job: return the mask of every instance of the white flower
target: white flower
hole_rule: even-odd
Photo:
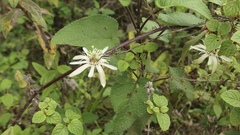
[[[218,63],[219,63],[219,58],[220,58],[225,61],[227,62],[231,62],[232,61],[231,59],[227,57],[222,55],[223,56],[218,56],[218,53],[219,49],[217,49],[214,51],[209,52],[209,51],[206,50],[206,46],[202,44],[198,44],[200,45],[191,46],[189,50],[194,49],[200,51],[199,55],[200,54],[202,54],[202,56],[195,60],[193,61],[198,64],[202,63],[208,56],[208,61],[207,65],[211,65],[212,67],[212,73],[216,71]]]
[[[75,65],[82,65],[74,71],[68,76],[72,77],[75,76],[79,74],[89,67],[91,67],[89,72],[88,77],[93,77],[95,68],[96,68],[99,74],[100,82],[103,87],[105,87],[106,83],[106,79],[104,71],[102,67],[102,66],[107,67],[113,70],[117,70],[118,69],[114,66],[108,64],[108,61],[104,55],[104,54],[108,49],[108,47],[106,47],[102,50],[99,50],[93,47],[93,49],[94,50],[90,51],[85,48],[83,48],[83,50],[85,54],[83,55],[78,55],[73,58],[73,60],[78,60],[70,63],[70,64]]]

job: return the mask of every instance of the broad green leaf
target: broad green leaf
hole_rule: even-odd
[[[237,126],[240,125],[240,114],[239,116],[240,112],[240,108],[235,108],[231,111],[230,116],[230,122],[233,126]]]
[[[235,107],[240,107],[240,92],[236,90],[230,90],[226,91],[221,94],[221,98],[226,102],[231,105]]]
[[[119,44],[119,40],[117,36],[118,26],[118,24],[116,20],[108,16],[104,15],[93,15],[95,16],[85,17],[79,20],[73,22],[69,24],[57,32],[53,37],[51,41],[52,43],[57,44],[68,44],[74,46],[82,46],[88,48],[86,49],[91,49],[91,46],[94,46],[99,49],[102,49],[108,46],[111,48]]]
[[[131,2],[131,0],[118,0],[121,4],[123,6],[128,6]]]
[[[1,89],[5,90],[10,89],[12,85],[12,81],[8,79],[3,79],[0,86],[1,88]]]
[[[50,70],[50,71],[45,72],[42,77],[41,76],[40,82],[42,85],[47,83],[54,79],[54,78],[58,76],[59,73],[58,72],[54,70]]]
[[[129,68],[129,63],[123,60],[119,60],[118,63],[118,68],[120,72],[122,72],[126,70],[127,70],[128,66]]]
[[[1,113],[0,120],[0,126],[3,126],[7,124],[7,123],[13,115],[14,114],[8,113],[3,113],[2,115]]]
[[[62,119],[61,115],[57,112],[54,112],[52,115],[48,116],[47,115],[46,122],[50,124],[54,124],[61,123]]]
[[[48,103],[49,108],[53,109],[54,110],[55,110],[58,104],[55,100],[51,99]]]
[[[224,3],[223,10],[224,14],[228,17],[237,17],[235,16],[239,15],[239,8],[240,2],[238,1],[227,1],[225,5]]]
[[[231,40],[235,42],[240,43],[240,30],[239,30],[235,32],[231,38]]]
[[[146,108],[146,104],[143,102],[147,101],[147,93],[144,87],[147,81],[146,79],[140,79],[137,83],[133,80],[128,78],[124,75],[119,77],[115,79],[119,80],[113,85],[110,97],[114,110],[117,113],[114,117],[113,124],[113,128],[114,134],[121,134],[126,130],[131,127],[136,120],[141,119],[142,116],[146,116],[147,115]]]
[[[130,60],[134,59],[135,55],[131,52],[130,52],[126,53],[126,55],[125,60],[128,61],[132,61]]]
[[[4,105],[5,106],[8,108],[11,108],[9,107],[13,106],[13,104],[14,98],[12,94],[6,93],[8,94],[4,94],[4,95],[0,97],[0,99]]]
[[[158,113],[156,113],[157,120],[159,125],[160,125],[160,127],[163,131],[167,131],[169,129],[170,125],[171,121],[170,123],[170,118],[168,114]]]
[[[48,107],[48,104],[45,102],[40,102],[38,105],[40,109],[44,109]]]
[[[233,44],[231,40],[226,40],[222,42],[220,49],[218,53],[219,56],[223,55],[228,57],[233,56],[237,49],[235,45]]]
[[[171,25],[186,26],[190,26],[202,23],[205,21],[201,19],[192,14],[188,13],[178,12],[173,12],[175,13],[165,14],[160,13],[158,17],[167,24]]]
[[[136,43],[131,43],[130,46],[130,48],[133,52],[138,53],[142,53],[143,51],[144,46],[140,45],[142,44]]]
[[[15,74],[15,76],[14,76],[18,83],[20,88],[23,88],[27,87],[27,84],[24,79],[23,76],[19,70],[17,70]]]
[[[17,21],[18,18],[23,15],[23,13],[21,9],[13,9],[7,13],[2,19],[3,19],[1,23],[2,27],[2,30],[1,30],[3,34],[4,37],[6,38],[9,32],[13,27]]]
[[[149,42],[144,45],[144,50],[146,50],[148,52],[153,52],[157,50],[159,46],[158,45],[157,43],[153,42]]]
[[[216,4],[220,6],[224,6],[222,5],[226,2],[223,0],[210,0],[208,1]]]
[[[15,135],[13,128],[13,126],[11,126],[6,130],[0,135]]]
[[[157,7],[162,8],[166,8],[174,6],[180,6],[188,8],[199,13],[208,19],[211,19],[212,17],[210,12],[208,8],[203,1],[197,0],[155,0],[155,3]]]
[[[45,107],[44,112],[46,115],[46,116],[50,116],[51,118],[50,114],[51,116],[55,111],[55,110],[50,108],[46,108]]]
[[[160,96],[156,94],[151,95],[153,96],[153,100],[155,104],[159,107],[166,106],[168,105],[168,101],[166,97],[164,96]]]
[[[221,105],[220,107],[219,103],[215,103],[213,106],[213,110],[217,118],[219,118],[221,116],[222,110]]]
[[[206,45],[206,50],[209,51],[215,50],[216,49],[220,47],[221,43],[221,41],[219,37],[216,37],[218,36],[214,34],[211,34],[207,35],[204,41],[205,47]]]
[[[160,112],[163,113],[167,113],[169,109],[167,106],[163,106],[160,108]]]
[[[8,0],[9,3],[12,8],[15,8],[17,5],[19,1],[20,0]]]
[[[82,114],[82,120],[84,124],[89,123],[91,123],[99,119],[98,115],[88,112],[86,112]]]
[[[69,119],[78,119],[82,116],[69,109],[67,111],[66,109],[65,116]]]
[[[46,116],[43,111],[38,111],[33,115],[32,120],[32,122],[35,123],[41,123],[45,121],[46,120]]]
[[[73,119],[68,125],[67,127],[70,132],[76,135],[82,135],[83,133],[83,126],[81,121],[77,119]]]
[[[182,78],[187,78],[187,77],[183,69],[179,68],[176,68],[170,67],[170,74],[172,77],[172,78],[169,82],[171,93],[183,91],[186,93],[186,97],[190,100],[193,100],[194,98],[194,93],[195,89],[188,80]]]
[[[69,133],[67,127],[61,123],[58,123],[54,128],[52,132],[52,135],[68,135]]]
[[[39,64],[34,62],[32,62],[32,64],[34,68],[38,73],[39,74],[42,76],[48,71],[46,68]]]
[[[218,31],[219,36],[220,35],[224,35],[228,34],[231,30],[231,26],[229,22],[221,22],[220,24],[219,22]]]
[[[71,69],[69,66],[65,65],[61,65],[57,67],[57,71],[62,74],[63,74]]]
[[[214,32],[218,30],[219,22],[218,20],[212,19],[214,20],[209,20],[206,24],[206,26],[208,29],[209,30],[213,32]]]

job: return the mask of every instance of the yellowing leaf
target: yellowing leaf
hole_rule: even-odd
[[[18,81],[20,89],[21,88],[25,88],[27,85],[27,84],[24,79],[23,76],[20,71],[17,70],[15,74],[15,79]]]

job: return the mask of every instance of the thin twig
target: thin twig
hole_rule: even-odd
[[[137,30],[137,26],[135,22],[134,21],[133,17],[128,7],[125,7],[126,10],[130,18],[133,25],[135,29],[136,30]]]

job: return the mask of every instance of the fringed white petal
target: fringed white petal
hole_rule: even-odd
[[[102,65],[109,68],[113,70],[117,70],[117,67],[104,63],[100,64]]]
[[[77,75],[84,71],[86,68],[90,67],[90,65],[88,64],[86,64],[78,68],[69,75],[69,77],[72,77]]]
[[[106,79],[104,71],[100,65],[97,65],[96,67],[99,74],[99,76],[100,82],[103,87],[105,87],[106,83]]]
[[[202,55],[202,56],[195,60],[193,61],[196,62],[198,64],[202,63],[209,55],[205,54]]]
[[[89,72],[88,77],[91,77],[89,78],[93,77],[94,73],[95,66],[91,65],[91,68]]]

